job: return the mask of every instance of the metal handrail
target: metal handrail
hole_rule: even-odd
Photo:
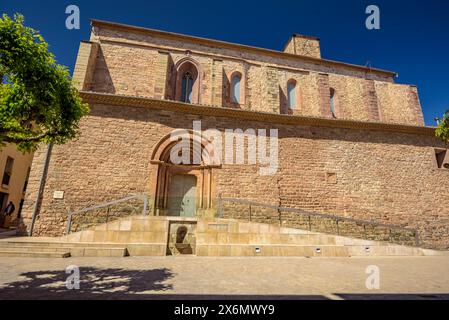
[[[251,221],[251,215],[252,207],[261,207],[273,209],[279,211],[279,220],[282,220],[281,212],[288,212],[297,213],[301,215],[305,215],[309,217],[309,226],[310,224],[310,217],[316,217],[335,220],[338,234],[339,234],[338,221],[346,222],[350,222],[358,224],[363,225],[365,229],[365,236],[366,234],[366,225],[370,226],[387,229],[391,232],[392,230],[401,231],[412,232],[415,236],[415,243],[417,247],[420,242],[419,238],[419,234],[417,229],[401,227],[396,225],[392,225],[384,224],[373,221],[364,220],[338,216],[330,214],[318,213],[295,208],[291,208],[257,202],[249,200],[234,198],[226,198],[218,197],[218,216],[223,218],[223,202],[237,203],[247,205],[249,206],[249,216]]]
[[[113,205],[129,201],[129,200],[138,199],[142,199],[143,201],[143,206],[142,215],[147,215],[148,207],[148,195],[144,194],[139,194],[137,195],[133,195],[129,196],[116,200],[108,202],[103,203],[95,206],[84,208],[80,210],[74,211],[68,213],[68,218],[66,228],[66,234],[67,236],[70,232],[72,223],[72,218],[75,214],[76,215],[99,209],[105,208],[110,206]]]

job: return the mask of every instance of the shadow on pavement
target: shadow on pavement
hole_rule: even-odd
[[[326,296],[318,295],[246,295],[172,294],[173,285],[167,282],[174,278],[174,274],[167,268],[144,270],[135,270],[115,268],[106,268],[80,267],[80,285],[78,290],[67,290],[66,281],[72,274],[67,274],[63,271],[39,271],[20,273],[19,280],[3,285],[0,289],[0,300],[21,299],[31,299],[35,300],[52,299],[91,300],[95,299],[112,300],[191,300],[328,300]],[[337,293],[333,295],[345,300],[449,300],[449,294],[357,294]]]
[[[20,274],[21,280],[6,284],[0,288],[0,300],[26,299],[41,300],[47,299],[66,300],[91,300],[95,299],[112,300],[184,300],[327,300],[327,298],[319,295],[222,295],[170,294],[169,291],[173,289],[173,285],[164,283],[174,277],[173,273],[168,269],[140,270],[119,269],[109,268],[104,269],[88,267],[80,267],[80,284],[78,290],[69,290],[66,286],[67,278],[71,275],[61,271],[42,271],[28,272]]]
[[[71,274],[67,274],[63,271],[39,271],[22,273],[20,277],[24,279],[6,284],[0,288],[0,299],[113,299],[133,299],[138,298],[142,293],[149,292],[161,292],[172,289],[172,285],[163,283],[173,277],[172,272],[167,269],[141,270],[135,270],[107,268],[103,269],[88,267],[80,267],[80,281],[79,290],[68,290],[66,284],[67,279]]]

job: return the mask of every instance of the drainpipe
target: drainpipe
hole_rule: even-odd
[[[41,202],[43,193],[45,186],[45,181],[47,176],[51,153],[53,146],[51,143],[47,145],[47,149],[44,160],[44,165],[40,179],[39,187],[35,202],[35,205],[33,211],[32,217],[29,234],[30,238],[32,236],[34,227],[35,221],[40,210]]]

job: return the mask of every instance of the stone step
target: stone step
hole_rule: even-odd
[[[196,252],[197,256],[271,256],[294,257],[355,257],[378,256],[423,256],[424,254],[420,248],[407,247],[391,245],[377,245],[367,246],[355,245],[351,246],[341,245],[288,245],[284,244],[278,245],[261,245],[241,244],[219,245],[221,244],[199,245],[197,243]]]
[[[75,247],[40,246],[36,245],[16,246],[6,246],[4,245],[0,247],[0,251],[11,252],[15,251],[26,252],[49,252],[62,253],[69,252],[72,257],[123,257],[128,255],[127,249],[124,247],[96,247],[92,246],[84,247],[75,246]]]
[[[70,248],[70,252],[72,257],[124,257],[129,255],[128,252],[127,248],[110,248],[102,247],[104,248],[92,247],[73,247],[75,248]]]
[[[246,245],[242,244],[234,245],[198,245],[197,243],[196,252],[197,256],[251,256],[292,257],[348,257],[350,256],[348,248],[345,246],[338,246],[328,245],[320,246],[298,245]]]
[[[395,245],[391,245],[386,244],[386,245],[361,246],[359,245],[350,245],[346,246],[351,256],[424,256],[425,254],[421,248],[409,247]]]
[[[69,248],[53,247],[32,246],[24,246],[20,247],[14,246],[2,246],[0,249],[2,251],[11,251],[32,252],[60,252],[64,253],[65,252],[69,252]]]
[[[317,234],[268,234],[246,233],[233,233],[217,232],[215,233],[197,233],[197,243],[206,244],[252,244],[256,245],[269,244],[275,245],[280,244],[315,245],[336,245],[336,238],[332,236]]]
[[[17,251],[6,251],[0,250],[0,256],[3,257],[18,257],[39,258],[66,258],[70,257],[70,253],[68,252],[36,252],[16,250]]]
[[[35,240],[37,241],[0,241],[0,251],[22,253],[26,254],[29,253],[31,257],[33,253],[53,253],[57,254],[62,253],[68,253],[72,256],[77,257],[121,257],[128,256],[128,252],[125,245],[121,246],[116,244],[106,243],[77,243],[41,241]]]
[[[21,247],[25,246],[44,247],[54,247],[52,248],[59,247],[65,248],[78,247],[84,247],[109,248],[126,247],[125,243],[123,245],[116,243],[103,243],[91,242],[93,243],[85,242],[54,242],[32,241],[0,241],[0,249],[3,247]]]

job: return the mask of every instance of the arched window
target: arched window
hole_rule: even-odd
[[[185,57],[176,63],[175,67],[175,71],[170,81],[174,89],[174,99],[183,102],[193,104],[200,104],[201,72],[200,65],[194,60],[189,57]]]
[[[330,89],[330,111],[333,118],[336,118],[335,106],[336,102],[335,103],[336,95],[335,89],[331,88]]]
[[[296,107],[297,102],[296,91],[296,82],[294,81],[289,81],[287,85],[288,99],[288,105],[290,109],[295,109]]]
[[[182,82],[181,86],[182,86],[181,98],[181,102],[192,103],[193,99],[193,78],[190,72],[186,72],[183,76],[182,78]]]
[[[240,103],[241,99],[240,95],[241,89],[241,75],[239,74],[234,74],[231,79],[231,98],[233,103],[241,104]]]

